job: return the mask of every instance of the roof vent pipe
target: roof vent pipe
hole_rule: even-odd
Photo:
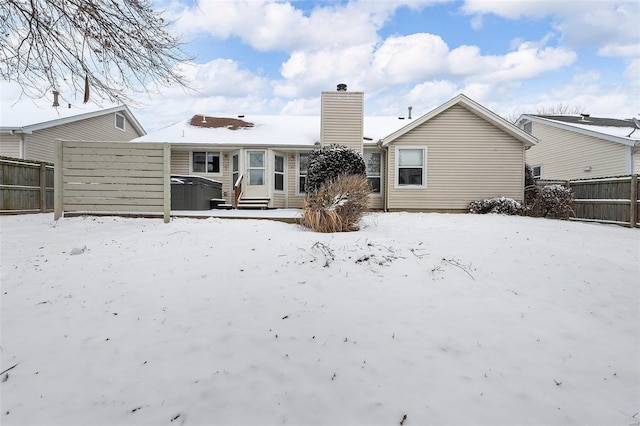
[[[408,119],[412,119],[412,115],[411,114],[412,110],[412,106],[409,106],[408,109]]]
[[[59,91],[55,90],[53,90],[53,102],[52,106],[54,107],[58,107],[59,105],[59,98],[58,100],[59,95]]]
[[[337,87],[337,91],[342,92],[346,92],[347,90],[347,85],[345,84],[338,84]]]

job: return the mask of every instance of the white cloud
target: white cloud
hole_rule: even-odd
[[[631,83],[634,87],[638,88],[640,84],[640,59],[633,59],[629,64],[625,70],[624,75]]]
[[[457,85],[450,81],[444,80],[437,81],[431,81],[422,83],[415,86],[407,93],[407,101],[411,104],[423,104],[426,100],[440,104],[454,96],[459,90]]]
[[[308,96],[314,94],[343,82],[355,88],[363,82],[362,72],[370,67],[372,45],[365,44],[339,49],[325,49],[314,51],[297,51],[293,53],[287,62],[283,63],[281,70],[281,74],[284,79],[275,84],[274,93],[278,96],[294,97],[301,96]]]
[[[619,45],[607,45],[603,47],[598,50],[598,54],[602,56],[619,57],[640,57],[640,43],[635,44]]]
[[[531,93],[519,97],[512,94],[511,99],[504,102],[500,105],[501,110],[517,115],[521,113],[535,113],[539,111],[548,110],[561,105],[567,106],[569,110],[578,109],[595,116],[617,118],[629,118],[640,111],[640,100],[637,95],[637,90],[629,90],[629,86],[625,84],[605,84],[599,77],[597,72],[587,72],[576,76],[567,84],[556,87],[550,87],[541,92]]]
[[[377,30],[399,4],[394,2],[383,2],[377,6],[367,3],[329,4],[325,6],[317,6],[308,16],[288,2],[277,2],[261,0],[244,0],[240,1],[206,1],[192,7],[179,10],[175,17],[177,30],[183,33],[192,35],[203,33],[223,39],[236,37],[257,50],[266,51],[276,50],[281,51],[309,48],[314,49],[330,46],[346,46],[375,41],[377,37]]]
[[[446,71],[446,58],[449,52],[448,46],[439,36],[425,33],[418,33],[400,37],[389,37],[376,49],[371,67],[371,74],[374,78],[379,79],[389,84],[403,83],[430,79],[442,74]]]
[[[507,82],[524,80],[539,76],[543,73],[571,65],[577,58],[576,53],[565,49],[548,47],[538,48],[535,43],[525,43],[521,44],[518,50],[502,55],[482,55],[480,49],[476,46],[462,46],[452,50],[448,58],[450,71],[454,75],[462,76],[476,82],[502,84]]]
[[[186,64],[181,66],[183,73],[195,90],[204,96],[217,96],[240,97],[263,92],[268,86],[267,80],[259,77],[247,70],[240,69],[237,62],[230,59],[216,59],[204,64]]]
[[[287,115],[320,115],[320,98],[318,93],[316,96],[309,98],[300,98],[289,101],[281,108],[280,113]]]
[[[472,17],[471,22],[471,27],[475,30],[481,30],[484,24],[484,16],[479,14]]]
[[[562,33],[562,43],[573,48],[581,47],[589,45],[596,47],[606,45],[608,50],[624,49],[624,46],[635,45],[640,41],[640,33],[638,29],[638,16],[640,16],[640,2],[627,0],[618,1],[514,1],[465,0],[461,8],[464,13],[472,16],[472,23],[479,16],[494,14],[503,18],[515,20],[523,18],[538,19],[551,18],[553,27]]]

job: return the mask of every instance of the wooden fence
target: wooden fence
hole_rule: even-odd
[[[0,214],[9,214],[30,213],[49,212],[53,210],[54,198],[54,164],[6,157],[0,157]]]
[[[617,224],[633,227],[640,227],[640,200],[638,200],[640,192],[640,183],[637,175],[633,175],[605,178],[600,178],[563,181],[549,180],[538,181],[538,185],[553,184],[561,184],[572,189],[576,206],[575,210],[576,215],[575,220]]]
[[[170,148],[168,144],[156,143],[57,141],[56,152],[55,178],[54,216],[56,220],[68,212],[96,212],[152,214],[162,213],[165,223],[170,220]]]

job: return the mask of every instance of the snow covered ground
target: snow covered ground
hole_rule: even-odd
[[[638,425],[640,420],[640,231],[614,226],[496,215],[380,214],[366,215],[361,232],[320,235],[289,224],[261,220],[201,219],[179,218],[166,225],[161,220],[106,217],[65,218],[55,223],[51,214],[0,217],[1,257],[1,370],[1,425],[493,425]]]

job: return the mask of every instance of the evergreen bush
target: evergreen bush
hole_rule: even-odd
[[[308,195],[320,189],[323,183],[334,180],[343,174],[366,176],[366,165],[360,153],[348,147],[334,144],[314,150],[309,154],[306,182],[305,184]]]
[[[540,192],[540,204],[542,216],[545,217],[560,219],[568,219],[575,216],[575,205],[572,190],[561,185],[547,185],[543,187]]]
[[[540,190],[540,187],[536,185],[536,181],[534,177],[533,172],[530,166],[526,164],[525,167],[525,177],[524,200],[524,207],[528,210],[533,206],[538,198]]]
[[[496,198],[493,198],[476,201],[472,201],[469,205],[469,212],[477,214],[483,214],[492,213],[510,215],[521,215],[525,210],[524,208],[520,203],[513,199],[505,197],[500,197]]]

